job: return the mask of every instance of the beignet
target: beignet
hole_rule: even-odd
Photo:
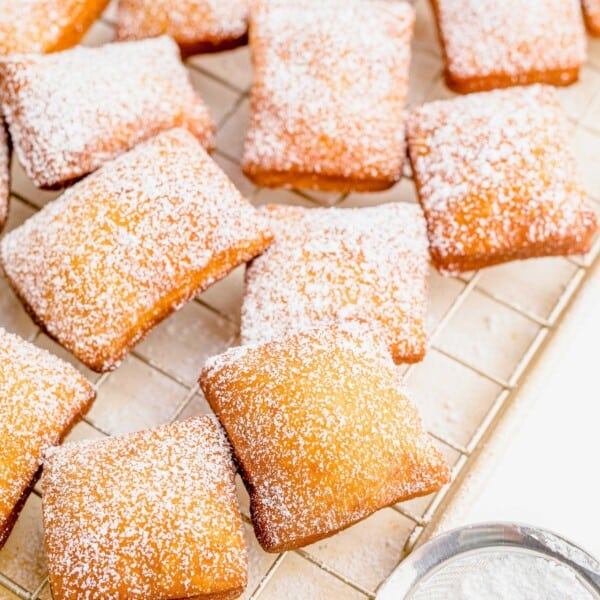
[[[117,38],[121,40],[138,39],[168,34],[178,43],[184,55],[225,50],[244,44],[247,40],[249,0],[180,0],[176,3],[169,0],[119,0],[117,22]]]
[[[15,53],[43,53],[61,50],[76,45],[99,16],[107,5],[109,0],[0,0],[0,56]]]
[[[582,0],[584,17],[589,33],[595,36],[600,36],[600,0]]]
[[[0,231],[4,225],[8,216],[10,189],[10,152],[8,136],[0,113]]]
[[[426,349],[425,321],[428,265],[429,261],[425,220],[418,205],[403,203],[395,203],[366,208],[307,208],[278,205],[272,205],[259,210],[268,217],[275,236],[274,243],[247,267],[243,305],[241,333],[243,343],[263,342],[305,329],[310,329],[336,321],[358,320],[369,324],[382,339],[397,362],[414,362],[423,359]]]
[[[37,479],[45,450],[58,443],[87,410],[95,397],[94,389],[72,366],[47,352],[0,328],[0,548],[4,544],[17,518],[20,511]]]
[[[253,4],[250,20],[250,42],[255,72],[251,101],[251,120],[244,147],[243,168],[246,175],[259,185],[273,187],[281,186],[338,191],[368,191],[388,188],[400,179],[404,154],[405,101],[407,93],[410,46],[414,21],[414,10],[408,3],[377,0],[367,3],[357,0],[258,0]]]
[[[213,146],[214,125],[206,107],[191,86],[187,71],[180,60],[178,47],[170,38],[161,37],[150,40],[109,44],[94,48],[80,47],[49,55],[15,55],[0,63],[0,97],[16,153],[27,174],[39,188],[56,188],[78,179],[140,142],[164,130],[185,125],[208,149]]]
[[[431,0],[437,23],[445,60],[446,84],[455,91],[462,93],[487,90],[495,88],[536,83],[544,83],[563,86],[577,81],[580,68],[586,58],[586,42],[579,0]]]
[[[124,356],[153,326],[238,265],[254,257],[268,245],[272,237],[265,222],[187,130],[177,129],[162,133],[109,163],[70,189],[4,238],[0,247],[0,260],[9,281],[36,321],[54,338],[93,370],[104,371],[114,369]]]
[[[587,253],[597,226],[597,219],[579,179],[574,158],[570,150],[566,124],[554,88],[537,85],[475,94],[461,98],[431,102],[413,110],[408,123],[409,153],[419,197],[427,222],[431,254],[435,264],[443,272],[469,271],[512,260],[541,256]]]
[[[448,467],[426,433],[414,408],[402,391],[398,373],[384,350],[359,328],[354,325],[306,332],[260,345],[237,347],[209,360],[202,373],[200,383],[206,398],[227,432],[242,476],[250,495],[252,520],[258,540],[266,551],[278,552],[304,546],[338,532],[385,506],[436,491],[450,479]]]
[[[46,462],[43,478],[43,515],[50,584],[54,600],[100,599],[105,600],[164,600],[185,599],[222,600],[239,597],[247,581],[247,555],[234,483],[234,467],[226,437],[214,417],[204,416],[123,437],[68,444],[52,452]]]

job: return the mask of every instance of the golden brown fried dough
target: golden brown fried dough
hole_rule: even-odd
[[[563,86],[575,82],[578,78],[579,70],[586,57],[585,33],[578,0],[430,0],[437,20],[439,34],[446,62],[446,82],[451,89],[463,93],[534,83],[544,83]]]
[[[396,362],[416,362],[424,357],[426,346],[425,320],[428,266],[429,262],[426,227],[421,209],[415,204],[396,203],[367,208],[348,209],[328,208],[307,209],[273,204],[260,211],[268,217],[275,239],[274,243],[247,267],[242,316],[241,336],[244,343],[265,342],[290,333],[325,325],[335,321],[358,320],[368,324],[387,346]]]
[[[244,481],[250,494],[252,518],[257,538],[266,551],[278,552],[304,546],[331,535],[391,504],[435,491],[449,480],[448,467],[423,429],[416,411],[401,390],[399,375],[384,349],[374,343],[371,337],[355,325],[306,332],[260,345],[237,347],[208,361],[199,380],[205,395],[227,432]]]
[[[582,0],[584,17],[589,32],[595,36],[600,36],[600,0]]]
[[[554,88],[540,85],[475,94],[452,100],[431,102],[416,109],[409,117],[408,130],[409,153],[419,196],[427,221],[431,255],[438,268],[445,272],[469,271],[512,260],[543,256],[587,253],[597,226],[596,214],[587,201],[569,145],[565,123]]]
[[[214,417],[204,416],[150,430],[99,441],[68,444],[52,452],[46,463],[43,479],[43,514],[50,583],[54,600],[79,600],[83,598],[143,600],[180,600],[184,599],[221,600],[237,598],[243,592],[247,579],[247,555],[234,483],[234,469],[226,437]]]
[[[105,45],[97,48],[80,47],[49,55],[13,55],[0,64],[0,98],[17,156],[29,177],[41,188],[59,187],[83,176],[140,142],[164,130],[180,126],[188,128],[206,148],[213,146],[214,125],[206,107],[192,87],[186,70],[180,60],[178,48],[170,38],[162,37],[156,39]]]
[[[57,51],[76,45],[108,4],[108,0],[0,0],[0,56],[16,53],[44,53]]]
[[[411,39],[414,21],[414,9],[407,3],[382,0],[366,3],[359,0],[330,0],[323,2],[308,0],[256,0],[251,11],[250,41],[255,71],[251,102],[251,121],[245,144],[243,162],[244,172],[259,185],[273,187],[281,186],[339,191],[368,191],[388,188],[400,178],[404,156],[405,103],[407,91]]]
[[[129,350],[157,323],[240,264],[253,258],[267,246],[272,237],[265,222],[239,192],[191,134],[184,129],[175,129],[157,136],[118,158],[74,186],[4,238],[0,248],[0,261],[11,284],[37,322],[54,338],[92,369],[102,371],[114,369]]]
[[[179,45],[184,55],[218,51],[232,48],[246,43],[247,39],[249,0],[179,0],[175,3],[171,0],[118,0],[117,37],[121,40],[141,39],[166,34],[170,35]]]
[[[47,352],[0,328],[0,548],[6,540],[28,495],[37,479],[44,452],[50,447],[59,443],[69,430],[89,407],[95,396],[92,386],[70,365]]]

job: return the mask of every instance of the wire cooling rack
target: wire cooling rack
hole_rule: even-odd
[[[453,468],[454,480],[469,468],[471,457],[518,389],[528,368],[585,280],[600,251],[600,239],[586,258],[551,258],[512,263],[455,278],[444,278],[431,270],[428,326],[432,345],[424,362],[403,368],[405,382],[430,431]],[[84,421],[74,428],[69,440],[120,434],[210,411],[195,381],[205,359],[237,343],[243,271],[238,269],[160,325],[136,349],[117,371],[99,376],[86,369],[36,328],[23,310],[4,279],[0,277],[0,325],[73,362],[97,387],[98,399]],[[238,485],[250,555],[249,584],[244,598],[321,600],[374,598],[378,586],[416,544],[457,486],[451,485],[437,494],[386,508],[344,532],[300,550],[278,555],[266,554],[258,546],[249,523],[248,499],[242,485]],[[191,58],[187,63],[193,83],[207,102],[219,126],[215,158],[241,190],[256,205],[273,202],[307,205],[363,206],[392,201],[417,201],[409,171],[397,186],[383,193],[343,195],[258,189],[242,176],[239,164],[247,117],[251,71],[248,49]],[[51,598],[46,576],[39,490],[37,486],[0,556],[0,600],[34,600]],[[594,197],[600,193],[597,159],[600,155],[600,41],[590,41],[589,60],[577,85],[559,91],[572,127],[573,143],[587,187]],[[426,0],[418,1],[409,104],[453,95],[443,85],[441,57]],[[36,190],[13,160],[12,206],[7,231],[15,227],[58,194]],[[96,45],[113,39],[114,5],[86,37],[86,43]]]

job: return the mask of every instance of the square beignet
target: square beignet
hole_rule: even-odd
[[[170,38],[164,36],[149,40],[108,44],[97,48],[80,47],[49,55],[15,55],[0,62],[0,97],[16,153],[27,174],[38,187],[56,188],[78,179],[140,142],[164,130],[180,126],[188,128],[206,148],[213,146],[214,126],[207,108],[192,87],[186,70],[180,59],[178,47]]]
[[[127,436],[68,444],[50,453],[44,468],[42,505],[50,586],[54,600],[104,599],[155,600],[189,599],[222,600],[239,597],[247,583],[247,554],[234,482],[234,469],[230,447],[215,417],[203,416],[154,429],[135,433]]]
[[[241,334],[243,343],[256,343],[278,338],[290,333],[326,325],[335,321],[357,320],[368,324],[388,347],[396,362],[415,362],[423,359],[426,349],[425,317],[427,301],[427,278],[429,262],[426,226],[421,208],[415,204],[395,203],[366,208],[307,208],[278,205],[271,205],[258,210],[268,217],[275,239],[274,243],[247,267],[242,312]]]
[[[301,333],[260,345],[237,347],[209,360],[202,373],[200,383],[206,398],[227,432],[243,479],[250,494],[252,519],[258,540],[266,551],[276,552],[298,548],[334,534],[388,505],[433,492],[449,481],[448,467],[424,430],[415,409],[401,390],[399,374],[385,351],[359,325],[347,325]]]
[[[257,0],[253,5],[250,18],[250,42],[255,73],[251,99],[251,120],[244,147],[243,168],[247,176],[260,186],[308,188],[332,191],[365,191],[386,189],[400,179],[404,155],[405,101],[407,95],[411,40],[414,22],[414,10],[408,3],[377,0],[367,3],[357,0]]]
[[[58,51],[77,44],[108,4],[108,0],[0,0],[0,56],[15,53],[42,53]]]
[[[0,113],[0,231],[5,223],[8,215],[10,188],[10,150],[8,136]]]
[[[419,197],[427,222],[431,257],[442,272],[469,271],[512,260],[532,257],[586,253],[597,228],[596,214],[588,202],[577,173],[577,168],[569,146],[566,124],[554,88],[536,85],[475,94],[465,97],[428,103],[414,110],[407,121],[409,153]]]
[[[5,237],[0,245],[0,262],[10,283],[33,317],[45,331],[92,369],[100,372],[114,369],[129,350],[157,323],[236,267],[261,252],[273,238],[265,221],[243,197],[192,135],[182,128],[160,134],[113,161],[71,188]]]
[[[247,40],[249,0],[180,0],[176,2],[169,0],[119,0],[117,20],[117,38],[121,40],[139,39],[166,34],[171,36],[178,44],[183,54],[187,56],[198,53],[219,51],[232,48],[244,44]]]
[[[537,83],[568,85],[577,81],[580,68],[586,58],[586,39],[578,0],[431,0],[437,23],[445,60],[445,72],[447,85],[456,92],[466,93],[510,86]]]
[[[583,14],[589,32],[595,36],[600,36],[600,0],[582,0],[583,6]]]
[[[20,511],[36,481],[41,467],[44,452],[50,447],[59,443],[72,427],[88,409],[95,397],[94,389],[71,365],[43,350],[0,328],[0,549],[7,539]]]

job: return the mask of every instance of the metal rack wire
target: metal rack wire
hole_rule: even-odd
[[[479,272],[451,279],[453,291],[439,293],[445,298],[444,307],[430,326],[431,352],[490,385],[494,396],[478,414],[475,425],[459,441],[434,427],[431,432],[453,463],[453,480],[469,468],[470,458],[503,409],[518,391],[524,375],[590,272],[600,253],[600,239],[591,252],[586,258],[561,259],[561,286],[545,294],[544,300],[550,311],[538,311],[488,285],[486,272]],[[245,597],[259,599],[278,597],[276,579],[286,582],[290,597],[304,598],[301,586],[293,596],[293,589],[307,572],[316,575],[311,585],[311,598],[375,598],[376,589],[391,570],[418,542],[429,524],[438,516],[446,497],[455,491],[451,484],[431,498],[388,508],[401,519],[403,538],[390,548],[384,547],[377,557],[377,580],[364,582],[353,564],[355,556],[344,563],[332,558],[336,548],[323,551],[323,546],[311,547],[267,558],[249,536],[251,561],[250,585]],[[205,57],[191,60],[188,65],[202,93],[209,92],[208,102],[220,115],[216,158],[250,198],[260,203],[263,192],[243,180],[239,166],[239,141],[243,133],[243,116],[248,99],[247,50],[238,50],[225,57]],[[515,354],[511,368],[500,373],[469,357],[444,340],[444,334],[475,296],[498,312],[502,310],[523,320],[530,335]],[[24,555],[28,533],[17,526],[7,545],[0,553],[0,600],[32,600],[51,598],[44,574],[41,542],[34,548],[35,560],[17,560],[19,554]],[[412,83],[412,102],[418,102],[446,94],[441,83],[441,63],[432,31],[433,25],[425,20],[415,39],[415,71]],[[203,410],[201,394],[198,385],[146,350],[138,346],[131,358],[161,378],[169,381],[181,392],[167,420],[176,420],[189,411]],[[592,49],[596,56],[585,90],[574,86],[568,93],[579,100],[572,104],[578,108],[570,116],[574,129],[583,128],[595,145],[590,151],[600,155],[600,130],[585,124],[584,114],[596,97],[600,102],[600,45]],[[228,307],[238,288],[232,283],[222,294],[203,295],[194,301],[218,327],[226,329],[221,342],[224,347],[235,342],[237,318]],[[343,206],[403,199],[399,189],[410,190],[412,183],[408,172],[404,181],[389,193],[372,198],[341,195],[280,192],[291,202]],[[17,174],[12,192],[14,201],[23,213],[30,214],[48,200],[48,196],[36,191]],[[113,21],[110,10],[89,35],[90,44],[106,41],[112,36]],[[87,434],[103,436],[119,433],[91,414],[84,420]],[[42,346],[46,341],[39,329],[28,323],[19,332]],[[118,372],[101,375],[95,382],[98,392],[108,398],[111,379]],[[15,300],[11,298],[5,316],[0,309],[0,324],[10,329],[18,329],[16,322],[10,320]],[[409,388],[414,374],[423,366],[413,365],[404,370],[404,378]],[[278,201],[278,192],[268,192],[270,201]],[[368,546],[370,526],[368,519],[364,524]],[[245,522],[250,522],[242,501]],[[364,546],[364,539],[360,538],[355,547]],[[181,329],[170,336],[175,340]],[[0,294],[11,294],[7,287]],[[33,496],[40,501],[37,488]],[[470,340],[460,338],[467,346]],[[430,17],[424,12],[422,20]],[[506,282],[511,284],[510,272]]]

